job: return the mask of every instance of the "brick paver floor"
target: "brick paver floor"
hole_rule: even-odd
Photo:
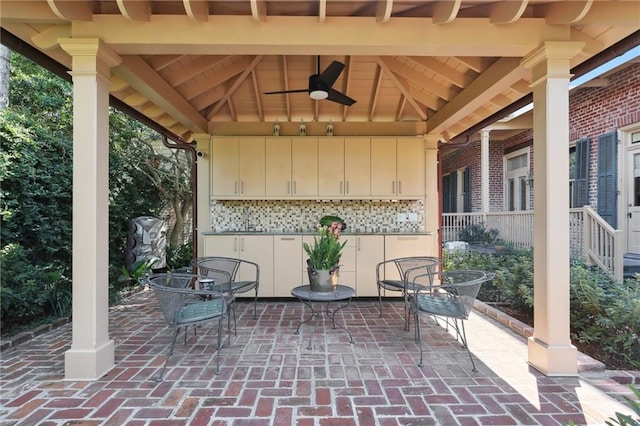
[[[614,397],[624,393],[626,388],[597,375],[572,378],[549,378],[527,366],[526,340],[481,314],[474,312],[466,327],[479,371],[474,373],[466,353],[450,333],[424,319],[425,367],[417,367],[418,348],[411,332],[403,332],[402,306],[399,301],[386,302],[382,319],[378,315],[376,301],[355,301],[344,310],[344,320],[354,339],[351,345],[344,330],[331,328],[330,321],[317,327],[312,349],[307,349],[312,323],[303,325],[298,336],[294,331],[304,317],[305,306],[295,301],[259,301],[257,321],[252,317],[252,304],[238,303],[238,332],[221,352],[221,374],[215,375],[215,329],[207,325],[189,333],[186,345],[180,336],[162,383],[153,382],[163,363],[171,333],[164,325],[151,292],[142,291],[110,311],[110,334],[116,345],[116,367],[98,381],[64,381],[64,352],[69,348],[71,329],[69,323],[2,353],[0,377],[0,417],[2,425],[290,425],[306,426],[477,425],[529,425],[602,424],[617,411],[630,414],[630,409]]]

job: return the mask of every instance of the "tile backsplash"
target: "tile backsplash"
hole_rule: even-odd
[[[348,225],[346,232],[420,232],[425,230],[424,215],[424,204],[422,200],[377,201],[371,200],[335,200],[331,201],[299,200],[211,200],[211,230],[217,232],[245,230],[246,224],[253,226],[257,231],[282,232],[313,231],[320,218],[326,215],[335,215],[341,217]],[[398,214],[403,215],[408,219],[412,216],[417,216],[417,221],[398,221]]]

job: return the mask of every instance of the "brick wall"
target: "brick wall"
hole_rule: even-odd
[[[597,153],[597,139],[599,135],[616,131],[621,127],[640,122],[640,63],[636,63],[607,77],[609,84],[605,87],[583,87],[574,89],[570,92],[569,127],[571,141],[586,138],[591,139],[589,197],[591,206],[596,207]],[[481,178],[481,161],[479,134],[476,139],[455,151],[443,151],[442,160],[442,171],[443,175],[470,165],[472,170],[472,211],[482,211]],[[505,151],[510,148],[533,140],[533,130],[529,129],[503,141],[490,140],[490,211],[500,211],[504,209],[503,182],[503,158]],[[533,145],[530,149],[531,173],[535,176],[533,168]]]

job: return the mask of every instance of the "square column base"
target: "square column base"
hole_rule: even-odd
[[[115,346],[113,340],[109,340],[102,346],[94,350],[76,350],[72,348],[65,353],[65,380],[90,381],[99,379],[111,370],[115,365]]]
[[[571,345],[550,345],[534,337],[529,337],[528,342],[528,363],[537,370],[550,377],[578,377],[577,364],[577,350],[575,346]]]

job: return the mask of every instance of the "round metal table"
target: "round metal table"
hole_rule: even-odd
[[[312,349],[312,337],[324,312],[332,322],[332,329],[339,327],[346,331],[349,336],[349,342],[353,344],[353,339],[351,334],[345,326],[338,323],[336,323],[335,314],[349,305],[353,296],[355,296],[355,290],[348,286],[338,284],[333,292],[312,292],[309,285],[297,286],[291,290],[291,294],[297,298],[310,308],[311,314],[309,318],[301,321],[296,330],[295,334],[299,334],[300,328],[303,324],[309,322],[315,317],[317,318],[314,328],[309,338],[309,344],[307,349]],[[330,309],[330,304],[335,302],[343,302],[338,304],[332,309]],[[319,309],[313,305],[316,303],[320,305]],[[325,304],[323,309],[323,303]]]

